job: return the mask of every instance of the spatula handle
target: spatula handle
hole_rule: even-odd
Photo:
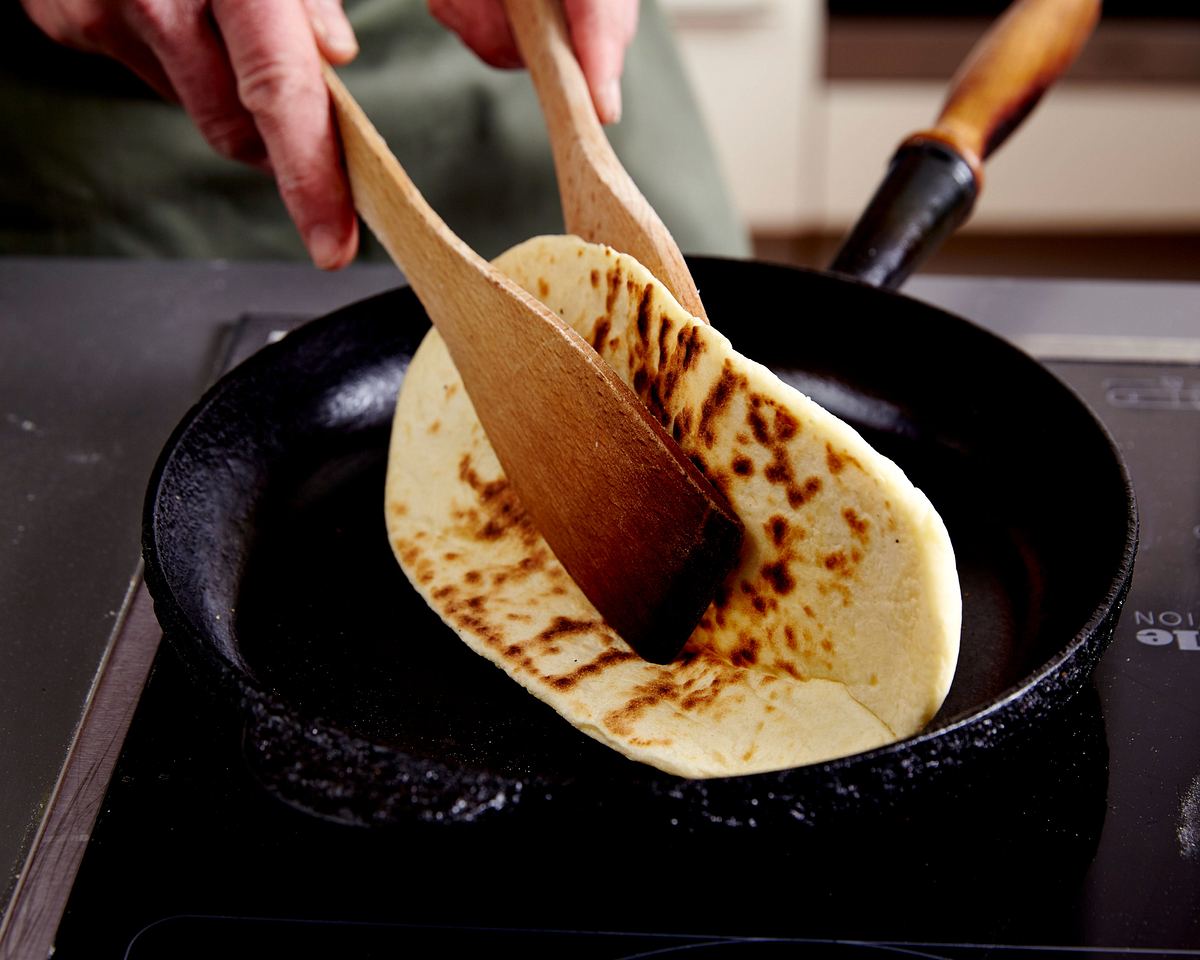
[[[894,155],[887,176],[830,267],[884,288],[897,286],[969,216],[983,183],[983,161],[1018,127],[1050,86],[1064,73],[1084,46],[1100,15],[1100,0],[1016,0],[974,48],[951,82],[950,92],[934,127],[909,135]]]
[[[541,104],[553,148],[557,150],[575,140],[602,156],[610,151],[610,147],[595,109],[589,88],[570,41],[564,14],[559,0],[504,0],[510,24]]]
[[[334,70],[327,63],[322,70],[336,115],[356,209],[419,294],[434,293],[441,288],[469,282],[473,274],[486,273],[491,267],[455,235],[424,199]],[[445,334],[452,339],[458,331],[448,329]],[[450,313],[448,323],[454,323],[455,314]]]
[[[691,314],[707,320],[696,286],[680,250],[664,224],[631,179],[614,152],[595,113],[587,83],[573,51],[559,0],[504,0],[516,41],[529,71],[545,117],[551,145],[567,231],[589,241],[605,243],[636,258],[653,273]]]

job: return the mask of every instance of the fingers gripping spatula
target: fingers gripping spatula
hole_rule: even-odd
[[[725,501],[652,418],[646,408],[584,340],[544,306],[491,267],[450,230],[425,201],[334,71],[324,68],[339,125],[355,206],[406,276],[445,341],[501,465],[537,528],[589,600],[635,651],[648,660],[666,663],[678,653],[738,555],[743,528]]]

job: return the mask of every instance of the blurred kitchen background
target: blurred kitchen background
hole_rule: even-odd
[[[876,186],[892,151],[907,134],[934,123],[953,71],[993,19],[1008,5],[999,0],[661,0],[675,25],[681,48],[737,205],[753,232],[757,256],[780,261],[823,267]],[[1200,278],[1200,5],[1193,0],[1106,0],[1100,25],[1078,61],[1025,123],[986,165],[984,190],[970,223],[921,269],[927,273],[1186,279]]]

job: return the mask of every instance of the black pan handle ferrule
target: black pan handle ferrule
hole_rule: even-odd
[[[899,287],[925,258],[933,252],[970,214],[979,190],[978,179],[967,161],[951,147],[936,140],[920,138],[905,142],[894,155],[885,178],[831,264],[831,270],[855,277],[877,287],[892,289]]]

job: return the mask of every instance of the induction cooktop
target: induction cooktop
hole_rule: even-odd
[[[642,827],[634,810],[618,821],[609,810],[574,825],[508,815],[451,825],[415,822],[376,830],[322,819],[289,806],[263,785],[244,756],[242,715],[226,698],[198,683],[168,644],[158,650],[58,929],[54,957],[395,957],[503,951],[531,957],[772,956],[1067,957],[1200,956],[1200,502],[1200,365],[1056,360],[1050,367],[1079,392],[1111,430],[1132,473],[1143,527],[1133,587],[1112,643],[1089,685],[1039,739],[890,813],[770,837],[746,825],[697,838]],[[278,317],[250,317],[241,323],[231,358],[236,359],[288,324]]]

